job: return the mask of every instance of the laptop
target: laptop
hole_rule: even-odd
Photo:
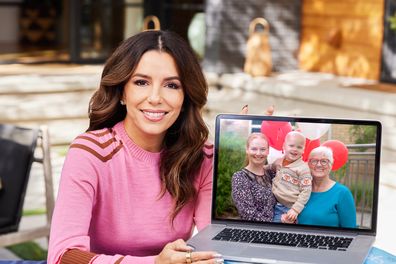
[[[220,114],[216,117],[214,154],[213,187],[211,215],[211,224],[186,242],[197,251],[213,250],[222,254],[226,261],[250,263],[363,263],[375,239],[377,224],[377,212],[382,123],[374,120],[336,119],[328,118],[289,117]],[[345,219],[336,219],[337,224],[324,222],[318,223],[314,220],[306,222],[285,223],[268,220],[250,220],[240,214],[235,204],[232,193],[232,178],[235,172],[245,167],[246,141],[249,135],[256,132],[265,134],[269,144],[269,153],[267,159],[269,164],[282,157],[282,145],[286,134],[293,130],[301,132],[306,138],[305,152],[301,158],[307,162],[308,152],[321,144],[333,149],[334,163],[330,178],[345,186],[351,193],[355,210],[346,213],[356,217],[356,224],[348,227],[340,225]],[[338,215],[337,208],[333,208]],[[246,189],[248,196],[250,190]]]

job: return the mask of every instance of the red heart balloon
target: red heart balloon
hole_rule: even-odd
[[[334,171],[340,168],[347,162],[348,158],[348,150],[344,143],[338,140],[328,140],[321,145],[324,146],[331,148],[333,152],[334,164],[333,162],[332,170]]]
[[[304,152],[302,157],[303,161],[307,162],[310,153],[313,149],[320,146],[320,140],[319,138],[314,140],[309,140],[311,139],[306,138],[306,142]]]
[[[292,127],[290,123],[289,122],[269,121],[263,121],[261,127],[261,131],[268,139],[269,145],[273,148],[278,150],[282,150],[284,141],[287,134],[291,131],[292,131]]]

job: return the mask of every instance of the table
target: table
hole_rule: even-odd
[[[396,256],[393,255],[383,250],[379,249],[375,247],[372,247],[369,254],[364,263],[365,264],[390,264],[394,263],[396,264]],[[244,264],[241,262],[229,261],[225,261],[225,264]]]
[[[393,255],[383,250],[373,247],[370,251],[370,252],[364,264],[390,264],[394,263],[396,264],[396,256]],[[0,264],[46,264],[46,261],[36,261],[8,260],[0,260]],[[225,264],[241,264],[241,262],[225,261]]]

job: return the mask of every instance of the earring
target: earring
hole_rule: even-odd
[[[120,100],[120,104],[123,105],[125,105],[125,102],[122,100]]]

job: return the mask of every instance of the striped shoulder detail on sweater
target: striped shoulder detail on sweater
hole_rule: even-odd
[[[213,155],[214,145],[210,143],[206,142],[203,149],[204,149],[204,153],[205,157],[210,159],[211,157],[212,159]]]
[[[106,162],[112,158],[123,146],[122,141],[116,138],[116,133],[114,130],[108,128],[87,132],[77,137],[73,142],[69,148],[77,148],[86,151],[94,156],[103,162]]]

